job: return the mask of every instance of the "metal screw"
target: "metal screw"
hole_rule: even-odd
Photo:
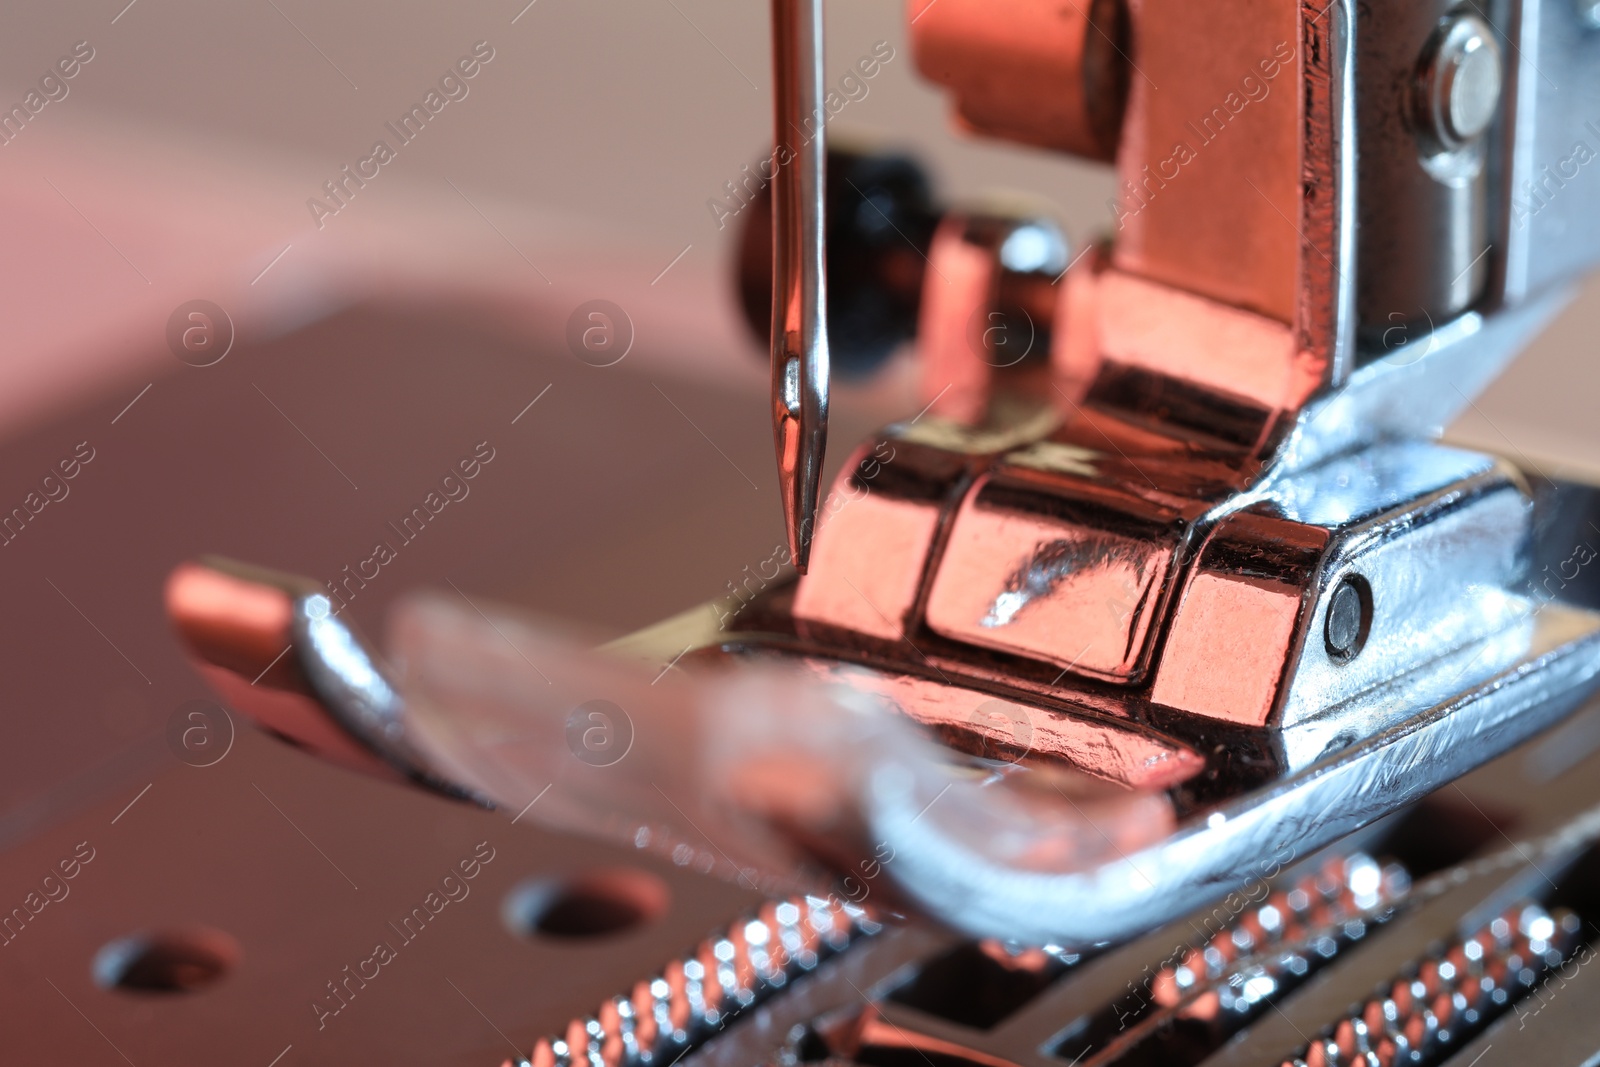
[[[1330,657],[1339,662],[1348,662],[1359,653],[1370,629],[1371,615],[1371,594],[1365,581],[1356,576],[1346,576],[1335,590],[1329,602],[1325,618],[1325,641]]]
[[[1433,37],[1423,62],[1423,121],[1428,133],[1447,149],[1459,148],[1483,134],[1493,122],[1500,104],[1502,85],[1502,55],[1491,26],[1477,15],[1463,14],[1452,17]],[[1600,11],[1600,0],[1591,0],[1592,5]]]
[[[1580,21],[1587,29],[1600,29],[1600,0],[1574,0],[1576,10]]]

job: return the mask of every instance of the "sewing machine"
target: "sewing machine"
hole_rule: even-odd
[[[1600,253],[1590,111],[1600,106],[1600,19],[1567,0],[1360,9],[1354,4],[913,0],[905,14],[911,57],[964,130],[1113,166],[1118,180],[1102,232],[1076,246],[1043,206],[1012,201],[942,203],[915,160],[870,148],[829,149],[829,126],[894,54],[878,49],[833,78],[818,0],[773,2],[774,150],[709,205],[718,224],[740,227],[738,285],[750,327],[770,341],[770,409],[787,540],[710,602],[602,647],[448,585],[393,608],[381,643],[351,620],[500,470],[494,437],[465,439],[376,535],[355,534],[333,578],[278,571],[270,553],[181,562],[164,581],[165,614],[215,695],[174,715],[168,747],[192,767],[216,767],[251,719],[253,757],[315,772],[294,806],[336,802],[364,774],[365,820],[416,809],[451,827],[449,859],[360,931],[322,915],[313,936],[350,942],[300,998],[303,1034],[280,1054],[322,1063],[376,998],[453,1033],[418,997],[457,997],[495,1034],[448,1061],[570,1064],[1108,1064],[1588,1063],[1600,1048],[1585,964],[1599,926],[1593,691],[1600,685],[1600,497],[1520,454],[1441,444],[1440,434],[1560,312]],[[526,965],[475,927],[444,992],[392,977],[487,884],[530,823],[602,843],[540,837],[541,849],[586,857],[581,870],[502,885],[502,922],[548,952],[533,990],[506,990]],[[102,988],[222,995],[253,956],[245,935],[205,925],[111,940],[94,957]],[[865,438],[828,430],[834,371],[868,376],[909,341],[916,353],[917,403]],[[598,299],[575,310],[564,339],[583,365],[614,366],[633,342],[626,311]],[[359,894],[357,882],[258,784],[253,788]],[[76,851],[46,876],[64,889],[96,868]],[[604,989],[558,1019],[575,975]],[[502,1026],[510,1002],[532,999],[537,1017]],[[700,911],[660,921],[687,894]]]

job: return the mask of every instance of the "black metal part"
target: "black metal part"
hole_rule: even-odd
[[[825,233],[829,298],[827,314],[832,370],[840,379],[865,378],[877,370],[898,346],[915,336],[926,257],[939,215],[932,202],[931,183],[924,169],[909,157],[832,148],[827,155]],[[772,272],[770,183],[751,172],[740,193],[748,198],[739,214],[740,236],[738,290],[745,321],[755,336],[765,339],[770,329]]]

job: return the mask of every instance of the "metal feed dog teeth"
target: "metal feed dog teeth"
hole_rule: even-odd
[[[1341,946],[1364,936],[1367,923],[1387,918],[1387,906],[1404,897],[1411,881],[1400,865],[1383,866],[1362,852],[1346,857],[1333,857],[1319,870],[1269,895],[1260,906],[1248,911],[1211,938],[1203,949],[1192,950],[1179,964],[1164,966],[1151,985],[1154,1003],[1173,1008],[1189,995],[1227,979],[1235,964],[1251,956],[1271,960],[1264,966],[1301,978],[1321,959],[1331,958]],[[1247,1013],[1260,1004],[1261,982],[1225,982],[1217,989],[1223,1009]]]
[[[1283,1067],[1349,1067],[1355,1065],[1423,1067],[1443,1062],[1454,1050],[1533,989],[1542,976],[1561,963],[1574,944],[1580,924],[1577,915],[1560,909],[1552,913],[1533,903],[1513,907],[1472,934],[1419,961],[1359,1007],[1328,1027],[1298,1055],[1284,1061]]]
[[[1143,978],[1126,983],[1125,991],[1076,1021],[1057,1015],[1053,1025],[1067,1034],[1049,1044],[1051,1059],[1092,1067],[1114,1064],[1191,1063],[1216,1050],[1302,982],[1395,915],[1412,886],[1407,872],[1398,864],[1383,865],[1364,853],[1329,857],[1310,871],[1260,884],[1259,903],[1229,911],[1223,904],[1174,925],[1178,937],[1190,929],[1203,935],[1142,970]],[[916,1017],[885,1018],[880,1005],[854,1005],[842,1016],[827,1017],[796,1033],[775,1063],[789,1066],[816,1061],[818,1047],[836,1063],[875,1064],[907,1047],[986,1062],[990,1050],[981,1043],[958,1052],[941,1044],[937,1032],[919,1033]],[[1073,982],[1062,966],[1050,966],[1050,981]],[[1063,1005],[1075,1015],[1088,1005],[1068,998]],[[1173,1032],[1182,1031],[1181,1049],[1167,1043]],[[1069,962],[1093,968],[1092,957]]]
[[[668,964],[657,977],[637,983],[630,994],[615,996],[590,1016],[571,1020],[564,1035],[539,1041],[529,1060],[505,1062],[510,1067],[645,1067],[668,1064],[722,1030],[731,1018],[756,1004],[880,927],[854,905],[815,897],[799,897],[764,904],[753,917],[734,922],[724,934],[704,940],[693,952]]]

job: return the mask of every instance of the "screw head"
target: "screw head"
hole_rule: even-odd
[[[1580,21],[1586,29],[1600,29],[1600,0],[1573,0]]]
[[[1495,120],[1502,94],[1502,55],[1491,26],[1474,13],[1453,15],[1431,39],[1422,64],[1422,119],[1426,132],[1447,150],[1457,149],[1481,136]]]
[[[1329,600],[1325,616],[1325,644],[1329,657],[1340,663],[1348,662],[1356,657],[1363,647],[1370,630],[1372,614],[1372,600],[1370,588],[1365,580],[1355,575],[1348,575],[1341,580]]]

